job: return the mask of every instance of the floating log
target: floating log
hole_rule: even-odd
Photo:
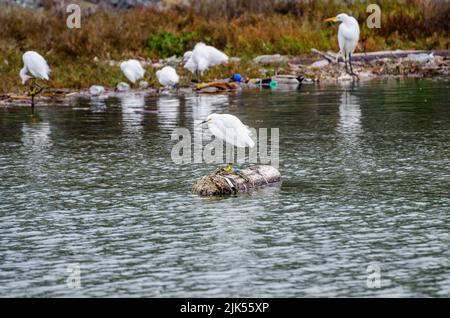
[[[281,181],[281,176],[279,171],[274,167],[266,165],[257,165],[241,170],[238,172],[234,171],[229,173],[223,169],[219,169],[203,177],[193,186],[192,191],[195,194],[203,196],[210,196],[234,194],[241,192],[246,192],[252,189],[264,187],[278,183]]]

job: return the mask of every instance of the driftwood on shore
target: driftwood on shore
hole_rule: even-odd
[[[236,171],[229,173],[223,169],[219,169],[203,177],[193,186],[192,191],[195,194],[203,196],[209,196],[233,194],[240,192],[246,192],[251,190],[251,189],[263,187],[280,182],[281,178],[280,172],[274,167],[266,165],[257,165],[244,169],[239,172]]]
[[[239,88],[239,84],[232,82],[219,81],[215,81],[215,82],[204,83],[200,83],[195,86],[196,90],[202,93],[213,93],[226,91],[235,90]]]
[[[358,53],[352,54],[352,61],[370,61],[378,59],[387,58],[406,58],[410,54],[431,54],[432,52],[435,56],[450,57],[450,50],[439,50],[435,51],[427,50],[394,50],[392,51],[382,51],[363,53]],[[332,52],[323,52],[314,48],[310,51],[321,56],[331,62],[335,62],[337,54]],[[342,56],[340,56],[339,61],[342,61]]]
[[[59,103],[63,102],[65,98],[69,97],[74,93],[69,90],[61,89],[46,89],[43,93],[38,95],[37,98],[40,101],[48,103]],[[7,94],[0,94],[0,105],[6,105],[14,103],[25,104],[31,104],[31,96],[27,94],[21,93],[16,94],[14,93],[9,93]]]

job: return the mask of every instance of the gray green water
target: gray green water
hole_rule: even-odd
[[[246,92],[236,95],[189,97],[148,97],[129,94],[119,98],[81,99],[68,106],[41,106],[34,117],[23,107],[0,108],[0,296],[55,296],[235,297],[374,296],[379,297],[450,296],[449,232],[450,215],[450,82],[443,80],[390,80],[345,86],[305,86],[299,91]],[[282,185],[227,198],[201,198],[189,193],[194,182],[215,167],[207,164],[172,164],[170,134],[176,126],[192,129],[194,120],[202,119],[212,112],[233,113],[252,127],[280,127],[280,168],[283,178]],[[76,263],[81,267],[81,287],[73,290],[67,286],[67,265]],[[381,288],[368,288],[367,269],[370,264],[381,267]],[[158,112],[141,112],[142,108]]]

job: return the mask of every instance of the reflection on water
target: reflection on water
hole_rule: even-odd
[[[106,111],[106,104],[105,99],[107,99],[103,96],[91,96],[89,103],[92,112],[102,112]]]
[[[22,146],[30,153],[34,153],[39,154],[50,146],[51,146],[51,140],[50,136],[51,130],[50,124],[47,122],[38,122],[34,123],[23,123],[22,130]]]
[[[224,94],[219,94],[217,95],[200,95],[191,97],[187,99],[186,104],[192,108],[192,116],[194,121],[204,121],[207,116],[220,110],[220,106],[227,105],[228,107],[229,101],[229,96]]]
[[[145,104],[145,95],[136,93],[132,93],[120,97],[120,100],[122,112],[122,120],[125,131],[132,134],[136,134],[138,132],[142,129],[143,112]]]
[[[342,94],[340,99],[339,112],[339,124],[338,129],[340,133],[345,136],[354,140],[361,132],[361,110],[358,97],[354,95],[351,91],[345,90]]]
[[[158,120],[158,124],[162,130],[171,130],[177,127],[177,125],[180,113],[180,98],[172,96],[162,96],[157,99]]]
[[[448,296],[450,292],[448,210],[450,203],[448,194],[450,154],[449,140],[450,118],[449,81],[393,81],[358,84],[352,87],[332,86],[306,86],[294,91],[269,90],[247,91],[234,95],[211,95],[190,97],[127,95],[117,98],[77,100],[72,107],[38,107],[34,116],[22,107],[0,108],[0,296],[98,296],[196,297],[383,296]],[[282,187],[272,187],[228,198],[200,198],[189,193],[194,182],[216,167],[204,163],[175,165],[171,160],[171,132],[178,127],[191,128],[195,120],[202,120],[212,112],[234,114],[251,127],[280,128],[280,168],[283,178]],[[81,268],[81,289],[67,289],[67,265],[77,263]],[[382,289],[367,288],[367,269],[370,264],[381,265]]]

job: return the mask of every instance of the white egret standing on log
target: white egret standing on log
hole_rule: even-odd
[[[325,22],[340,22],[338,33],[338,41],[340,50],[337,55],[336,62],[341,54],[345,63],[345,68],[348,73],[347,62],[349,62],[350,66],[350,75],[356,75],[353,71],[351,57],[357,45],[359,39],[360,31],[359,25],[356,19],[344,13],[341,13],[334,17],[326,19]]]
[[[233,115],[229,114],[219,114],[213,113],[208,116],[206,120],[201,123],[202,124],[207,123],[210,131],[217,139],[223,140],[234,148],[234,146],[242,148],[249,147],[251,148],[255,146],[255,144],[251,137],[251,132],[246,125],[241,122],[240,119]],[[225,170],[230,173],[233,169],[233,163],[229,163],[228,167]],[[231,159],[234,160],[234,154]]]
[[[23,54],[22,60],[23,59],[24,67],[20,70],[19,75],[21,78],[23,86],[28,82],[29,79],[32,79],[32,85],[31,83],[30,88],[29,95],[32,97],[31,104],[32,109],[34,109],[34,97],[40,93],[45,88],[36,83],[36,79],[49,80],[49,75],[51,71],[45,59],[41,55],[36,52],[32,51],[28,51]],[[32,76],[27,75],[27,73],[31,73]]]
[[[170,66],[166,66],[160,70],[156,71],[156,75],[160,84],[166,87],[174,87],[178,84],[179,80],[179,77],[174,68]]]
[[[201,76],[209,68],[223,63],[227,63],[229,59],[227,55],[217,49],[201,42],[196,44],[192,52],[189,51],[184,54],[184,59],[188,59],[187,60],[184,66],[187,69],[198,76],[199,72]]]
[[[129,81],[134,84],[137,81],[143,78],[145,73],[145,71],[140,62],[136,60],[132,59],[125,61],[120,64],[120,67],[122,71]]]

